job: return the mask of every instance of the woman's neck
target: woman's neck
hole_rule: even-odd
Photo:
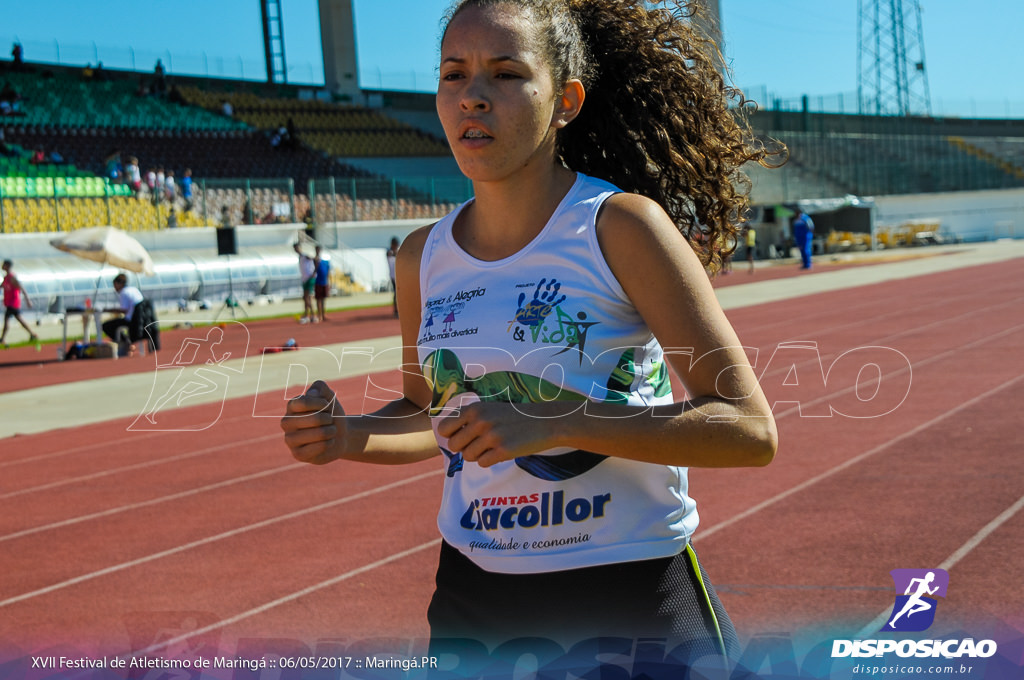
[[[577,174],[559,165],[553,166],[550,172],[536,173],[495,182],[474,182],[475,199],[459,217],[453,231],[457,243],[470,255],[483,261],[496,261],[513,255],[531,242],[543,229],[558,206],[575,182]]]

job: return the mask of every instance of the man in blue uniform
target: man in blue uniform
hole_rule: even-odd
[[[813,238],[814,224],[810,217],[804,213],[800,207],[796,205],[795,212],[795,217],[792,226],[792,231],[795,244],[801,254],[802,269],[810,269],[812,265],[811,259]]]

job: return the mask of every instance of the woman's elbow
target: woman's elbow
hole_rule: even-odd
[[[761,427],[757,441],[754,466],[764,467],[773,461],[778,448],[778,431],[774,418],[769,414],[764,420],[763,426]]]
[[[766,417],[756,418],[749,422],[743,437],[743,466],[756,467],[765,467],[773,461],[778,447],[778,431],[773,417],[769,413]]]

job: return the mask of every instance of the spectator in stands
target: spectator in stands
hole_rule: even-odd
[[[398,318],[396,277],[396,260],[399,247],[399,239],[393,236],[386,254],[389,271],[391,291],[393,292],[393,313],[394,317]]]
[[[163,186],[164,196],[167,201],[172,203],[175,201],[177,194],[177,188],[173,170],[168,170],[165,177]]]
[[[810,217],[803,212],[798,204],[795,208],[794,220],[792,226],[793,238],[801,257],[801,267],[804,269],[811,269],[812,265],[812,257],[814,224]]]
[[[46,155],[43,147],[39,146],[34,151],[30,159],[30,164],[44,164],[46,161]]]
[[[153,92],[158,96],[165,96],[167,89],[167,85],[165,71],[161,59],[158,59],[154,67],[153,88]]]
[[[219,225],[220,228],[230,228],[234,226],[233,218],[229,206],[223,205],[221,212],[221,217]]]
[[[193,186],[192,173],[190,168],[185,168],[181,181],[181,194],[184,201],[184,211],[192,211]]]
[[[255,220],[251,198],[247,195],[243,207],[243,216],[244,224],[252,225],[256,223]]]
[[[32,341],[38,341],[38,337],[21,317],[21,304],[22,296],[27,307],[31,309],[32,305],[27,293],[22,286],[13,271],[13,263],[9,258],[2,262],[2,269],[5,275],[1,285],[2,289],[3,302],[5,309],[2,333],[0,337],[0,344],[5,348],[10,318],[15,318],[29,334]]]
[[[300,242],[295,242],[293,247],[298,256],[298,262],[304,309],[303,316],[299,319],[299,323],[303,324],[313,322],[314,316],[312,298],[315,290],[316,276],[316,265],[312,258],[302,252]]]
[[[145,298],[137,287],[128,285],[127,274],[119,273],[113,280],[113,286],[118,296],[118,308],[104,310],[119,312],[122,316],[106,321],[102,324],[102,329],[105,335],[114,341],[118,340],[117,334],[120,327],[129,328],[136,306]]]
[[[298,133],[296,126],[292,117],[288,117],[285,128],[286,134],[285,142],[287,147],[291,149],[297,149],[299,144]]]
[[[151,201],[156,202],[156,177],[157,177],[155,168],[150,167],[147,171],[145,179],[146,185],[149,191]]]
[[[326,322],[325,309],[325,301],[329,294],[330,284],[330,271],[331,267],[329,259],[324,258],[321,245],[315,246],[315,255],[314,259],[315,269],[315,281],[314,290],[317,312],[317,319],[321,322]]]
[[[125,170],[126,179],[134,195],[138,198],[142,185],[142,178],[138,158],[134,157],[130,157],[128,165]]]
[[[22,70],[24,65],[23,58],[23,48],[20,42],[15,41],[12,46],[11,56],[12,54],[12,69],[16,71]]]
[[[56,150],[51,150],[48,156],[48,162],[56,165],[60,165],[65,163],[65,158]]]
[[[118,183],[122,181],[123,171],[122,161],[119,149],[114,149],[108,155],[104,162],[105,173],[112,183]]]
[[[280,127],[270,135],[270,146],[274,149],[280,148],[284,140],[284,126]]]
[[[173,229],[178,227],[178,221],[176,212],[175,207],[171,204],[169,211],[166,225],[168,229]]]
[[[233,107],[230,101],[226,99],[221,101],[221,111],[223,115],[230,118],[233,117]]]
[[[9,81],[5,81],[3,88],[0,91],[0,112],[4,115],[23,115],[21,108],[22,98],[20,94]]]

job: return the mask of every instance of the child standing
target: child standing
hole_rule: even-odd
[[[765,466],[775,455],[777,437],[772,413],[732,328],[715,299],[708,277],[736,245],[747,200],[741,164],[768,156],[727,106],[742,95],[724,85],[713,46],[691,26],[687,5],[672,11],[637,0],[462,0],[451,9],[442,40],[437,111],[461,171],[473,181],[475,197],[437,223],[410,234],[397,254],[397,299],[404,346],[403,397],[372,414],[348,417],[323,381],[289,403],[281,426],[294,457],[317,465],[342,459],[382,463],[413,462],[441,454],[446,477],[438,519],[443,540],[429,614],[432,639],[471,638],[493,646],[514,638],[543,637],[567,645],[598,637],[656,637],[671,641],[681,663],[728,654],[736,635],[690,543],[699,519],[686,477],[688,467]],[[687,394],[673,396],[668,370],[674,371]]]

